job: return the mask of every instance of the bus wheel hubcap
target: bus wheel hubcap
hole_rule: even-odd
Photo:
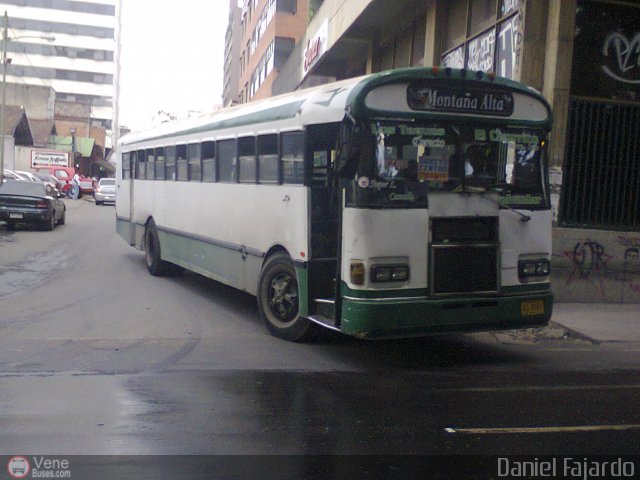
[[[289,321],[294,319],[297,314],[297,305],[298,295],[295,282],[289,274],[282,273],[275,276],[272,280],[270,286],[270,294],[269,302],[271,310],[276,317],[283,321]]]

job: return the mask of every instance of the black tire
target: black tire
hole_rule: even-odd
[[[104,202],[96,201],[95,200],[95,205],[98,206],[102,205],[103,203]]]
[[[149,273],[154,276],[172,276],[180,274],[185,270],[183,268],[161,259],[161,255],[160,244],[156,226],[154,220],[152,219],[148,221],[145,233],[144,240],[145,260]]]
[[[50,231],[54,230],[56,224],[55,219],[55,211],[52,211],[50,219],[44,223],[43,227],[45,231]]]
[[[257,300],[260,318],[265,322],[269,331],[276,337],[295,342],[302,342],[310,340],[315,337],[320,329],[314,322],[299,316],[299,295],[297,277],[293,263],[287,254],[277,253],[267,259],[262,269],[258,284]]]
[[[11,231],[9,232],[15,231],[16,227],[16,224],[13,222],[11,222],[7,221],[5,227],[7,231]]]
[[[57,224],[60,225],[65,225],[66,221],[66,207],[63,211],[61,218],[58,220]]]

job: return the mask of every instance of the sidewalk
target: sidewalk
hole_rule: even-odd
[[[582,303],[555,303],[551,322],[559,325],[595,341],[632,342],[640,342],[640,304],[604,304]]]

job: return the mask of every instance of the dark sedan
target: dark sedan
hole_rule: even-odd
[[[56,224],[61,225],[65,223],[66,213],[66,207],[58,192],[48,184],[24,181],[8,181],[0,187],[0,221],[5,221],[7,230],[13,230],[16,224],[35,224],[41,226],[46,230],[53,230]]]

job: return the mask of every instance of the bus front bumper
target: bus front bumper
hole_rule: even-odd
[[[551,318],[553,303],[553,296],[551,292],[497,297],[471,297],[451,299],[373,299],[344,298],[342,302],[342,317],[340,332],[360,338],[373,339],[396,338],[439,334],[517,329],[546,326]]]

